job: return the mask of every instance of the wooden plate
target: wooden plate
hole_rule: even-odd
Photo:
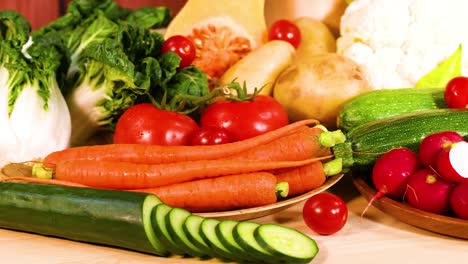
[[[323,185],[313,190],[301,195],[291,198],[280,201],[274,204],[263,206],[245,209],[229,211],[218,212],[202,213],[197,213],[197,214],[205,217],[209,217],[221,220],[224,219],[238,220],[236,221],[247,220],[257,218],[276,213],[305,200],[318,193],[325,191],[339,181],[343,176],[343,174],[339,174],[334,176],[329,177]]]
[[[464,220],[453,217],[439,215],[423,211],[412,207],[403,203],[398,202],[386,197],[376,200],[373,204],[373,206],[405,223],[430,231],[437,233],[460,238],[468,239],[468,220]],[[370,186],[363,176],[357,176],[353,174],[352,178],[355,186],[365,199],[369,201],[376,192],[374,188]]]

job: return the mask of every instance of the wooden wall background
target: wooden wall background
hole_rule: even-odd
[[[9,9],[18,11],[29,20],[33,28],[36,29],[46,24],[55,19],[63,13],[69,0],[0,0],[0,10],[4,10]],[[186,0],[114,0],[125,7],[134,9],[139,7],[148,6],[158,6],[162,5],[169,6],[175,15],[184,4]]]

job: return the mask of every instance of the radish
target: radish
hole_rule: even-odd
[[[451,144],[449,147],[444,149],[438,154],[436,162],[437,171],[441,177],[448,181],[458,183],[456,182],[461,182],[468,181],[468,164],[467,160],[468,154],[468,142],[464,141]]]
[[[468,220],[468,182],[462,182],[464,183],[459,183],[454,189],[452,192],[450,199],[450,207],[457,217]]]
[[[388,196],[395,199],[402,200],[407,186],[407,178],[417,170],[420,165],[418,157],[415,152],[407,148],[396,148],[389,151],[379,157],[374,165],[372,172],[372,181],[378,192],[370,199],[368,204],[361,215],[363,215],[375,200],[379,199],[384,196]]]
[[[453,184],[448,182],[440,177],[432,170],[427,168],[424,168],[417,171],[408,177],[406,196],[405,196],[409,204],[414,207],[421,210],[437,214],[444,214],[448,212],[450,208],[450,196],[454,186]]]
[[[421,163],[425,166],[429,167],[436,168],[436,164],[437,156],[441,150],[450,146],[451,144],[465,140],[461,135],[454,131],[443,131],[441,132],[434,133],[425,137],[421,142],[419,148],[419,156]]]

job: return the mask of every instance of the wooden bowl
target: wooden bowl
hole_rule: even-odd
[[[206,217],[214,218],[219,220],[228,219],[235,220],[239,221],[252,219],[257,218],[276,213],[305,200],[318,193],[325,191],[339,181],[343,176],[343,174],[339,174],[334,176],[329,177],[323,185],[315,189],[301,195],[297,196],[287,199],[279,201],[276,203],[269,205],[257,207],[238,210],[226,211],[220,212],[198,213],[196,214]]]
[[[468,239],[468,220],[430,213],[417,209],[411,206],[386,197],[383,197],[373,202],[373,206],[386,213],[405,223],[433,232],[445,235],[459,238]],[[372,196],[376,194],[376,190],[361,176],[355,175],[353,173],[352,177],[354,185],[368,202]]]

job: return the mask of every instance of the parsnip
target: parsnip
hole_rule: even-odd
[[[293,46],[287,42],[278,40],[268,42],[254,50],[248,54],[228,69],[221,77],[218,82],[219,85],[224,85],[229,83],[235,79],[235,80],[241,84],[246,83],[249,93],[253,92],[255,88],[263,88],[260,94],[271,95],[274,82],[281,72],[292,63],[295,54],[295,50]]]

